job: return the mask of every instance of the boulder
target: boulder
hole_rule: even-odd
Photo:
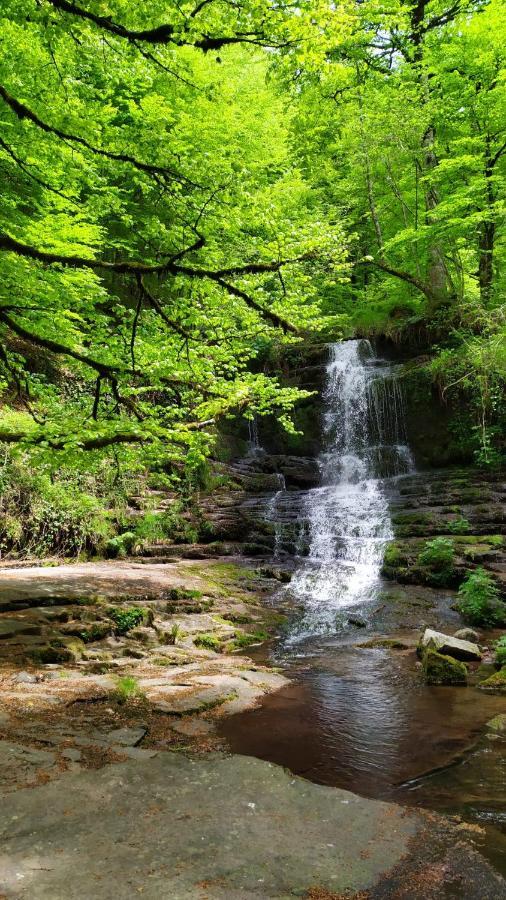
[[[500,734],[506,734],[506,713],[500,713],[486,723],[486,728],[490,731]]]
[[[348,624],[356,627],[363,628],[367,627],[367,621],[360,616],[356,615],[348,616]]]
[[[478,685],[480,689],[490,693],[506,694],[506,666],[503,666],[501,669]]]
[[[427,684],[434,685],[467,685],[467,669],[464,663],[456,660],[450,656],[442,654],[430,647],[423,653],[422,664],[424,678]]]
[[[426,628],[418,646],[419,655],[423,655],[426,649],[430,648],[444,655],[446,655],[458,660],[470,661],[474,660],[479,661],[482,657],[481,651],[477,645],[469,641],[446,635],[429,628]]]
[[[475,643],[478,643],[480,636],[475,630],[468,627],[460,629],[454,633],[454,637],[461,640],[468,641]]]

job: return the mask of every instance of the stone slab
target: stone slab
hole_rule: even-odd
[[[480,660],[482,656],[481,652],[478,646],[470,641],[464,640],[427,628],[422,636],[420,644],[424,648],[430,646],[437,651],[445,655],[451,656],[459,660],[465,661]]]
[[[7,898],[19,900],[129,900],[140,895],[145,900],[265,900],[289,900],[294,897],[344,895],[366,890],[371,900],[397,897],[412,900],[447,895],[436,891],[437,886],[467,900],[505,900],[505,884],[479,855],[452,833],[439,840],[436,816],[428,826],[422,814],[385,803],[360,798],[348,792],[312,784],[272,764],[245,757],[225,758],[214,753],[198,760],[163,752],[152,759],[132,760],[96,771],[70,772],[45,785],[11,794],[8,803],[0,803],[0,890]]]

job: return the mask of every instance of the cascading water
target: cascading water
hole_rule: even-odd
[[[407,472],[412,466],[410,453],[404,438],[401,392],[389,362],[375,358],[369,341],[354,341],[332,345],[326,371],[326,386],[324,394],[324,449],[320,456],[321,486],[306,492],[304,516],[307,534],[308,554],[294,574],[289,591],[303,603],[304,613],[290,639],[296,640],[307,635],[334,631],[339,610],[365,603],[373,599],[378,582],[385,544],[393,537],[388,505],[383,486],[383,478]]]

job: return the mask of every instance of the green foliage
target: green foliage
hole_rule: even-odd
[[[452,540],[443,537],[439,537],[426,542],[424,548],[418,556],[418,561],[421,565],[430,567],[432,569],[439,572],[446,571],[453,568],[455,548]]]
[[[129,701],[141,699],[144,695],[136,678],[132,676],[121,676],[117,681],[114,693],[114,698],[118,704],[124,704],[129,702]]]
[[[119,607],[109,607],[108,612],[109,617],[115,624],[115,631],[117,635],[126,635],[130,630],[146,621],[148,615],[148,611],[142,608],[136,607],[125,608]]]
[[[466,534],[470,531],[470,524],[468,520],[462,517],[448,523],[447,527],[449,532],[453,534],[459,535]]]
[[[124,558],[131,552],[135,545],[136,541],[136,536],[134,532],[128,531],[108,540],[105,546],[106,555],[110,558]]]
[[[194,644],[198,647],[216,652],[220,652],[221,646],[219,638],[215,635],[211,633],[203,633],[196,636],[194,640]]]
[[[40,556],[52,554],[62,556],[76,556],[84,552],[91,553],[101,551],[113,529],[111,512],[104,508],[104,500],[98,494],[99,483],[90,479],[83,479],[78,472],[61,470],[57,477],[42,467],[35,472],[30,469],[25,461],[8,457],[0,468],[0,546],[3,552],[12,552]],[[97,493],[93,494],[82,489],[89,484]]]
[[[473,625],[488,627],[499,626],[506,623],[506,606],[500,599],[498,589],[494,580],[483,568],[479,568],[469,574],[459,588],[458,597],[458,609],[465,620]]]
[[[506,635],[502,635],[496,643],[495,646],[495,660],[498,665],[502,666],[506,666]]]
[[[165,637],[166,643],[170,645],[175,645],[177,640],[177,639],[181,637],[183,633],[181,628],[179,624],[175,623],[171,628],[169,632]]]
[[[236,633],[232,642],[233,649],[238,649],[245,648],[254,644],[260,643],[268,639],[268,635],[266,631],[262,630],[258,630],[254,632],[236,632]]]

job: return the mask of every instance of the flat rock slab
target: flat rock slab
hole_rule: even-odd
[[[436,891],[437,886],[470,900],[499,900],[506,897],[505,884],[473,850],[449,836],[446,845],[437,842],[437,822],[428,831],[423,815],[393,805],[364,799],[344,791],[315,785],[291,775],[278,766],[245,757],[226,758],[213,754],[197,761],[165,752],[141,762],[133,760],[96,771],[68,772],[57,781],[9,795],[9,803],[0,803],[0,891],[9,900],[82,900],[83,896],[99,900],[129,900],[140,895],[146,900],[253,900],[304,897],[310,889],[341,894],[368,890],[370,898],[421,898],[449,896]],[[431,875],[416,882],[416,874],[425,874],[430,861]]]
[[[470,641],[464,640],[427,628],[422,637],[420,643],[423,648],[431,647],[438,652],[452,657],[458,660],[467,661],[475,660],[480,661],[482,654],[478,646]]]

